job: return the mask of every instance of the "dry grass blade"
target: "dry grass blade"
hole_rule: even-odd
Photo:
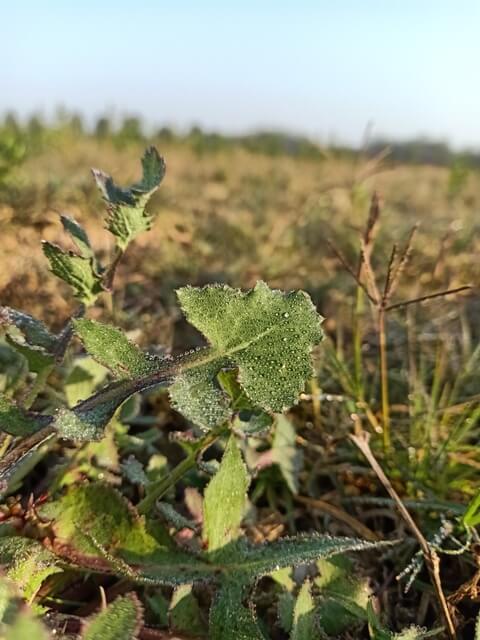
[[[395,503],[399,511],[401,516],[410,529],[417,540],[422,551],[424,558],[437,598],[442,615],[445,623],[448,636],[450,640],[456,640],[457,636],[452,618],[446,598],[442,588],[440,574],[440,560],[435,550],[431,548],[397,493],[372,452],[369,443],[370,435],[360,428],[355,435],[350,436],[351,439],[365,457],[385,489]]]
[[[342,509],[332,504],[321,499],[310,498],[310,497],[298,495],[295,500],[307,506],[327,513],[337,520],[342,522],[348,526],[360,536],[370,541],[375,542],[380,540],[379,536],[368,527]]]

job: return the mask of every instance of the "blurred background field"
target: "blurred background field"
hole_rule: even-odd
[[[307,139],[273,132],[234,137],[206,133],[197,128],[182,136],[166,128],[151,136],[142,133],[142,121],[130,117],[115,131],[107,119],[101,119],[93,132],[84,132],[80,117],[66,115],[54,126],[46,126],[37,117],[22,125],[11,115],[0,128],[1,216],[3,234],[0,283],[4,300],[10,305],[27,299],[40,315],[59,324],[72,304],[67,295],[46,273],[39,238],[64,243],[58,214],[67,213],[86,225],[100,251],[110,251],[103,229],[102,204],[89,169],[99,166],[125,184],[138,177],[140,169],[138,159],[147,144],[155,143],[167,161],[167,176],[150,209],[157,216],[153,231],[142,236],[131,250],[122,269],[126,299],[144,300],[145,310],[172,303],[171,291],[184,283],[201,284],[217,281],[248,288],[260,277],[279,288],[306,288],[333,325],[344,315],[337,312],[345,294],[353,293],[355,286],[330,247],[332,241],[352,261],[360,232],[366,222],[372,194],[377,191],[383,204],[375,261],[379,270],[385,272],[392,243],[404,243],[413,224],[420,225],[414,247],[415,261],[403,282],[409,298],[478,280],[478,262],[473,260],[479,240],[476,216],[480,195],[479,173],[480,157],[452,152],[447,145],[434,145],[422,140],[402,145],[367,141],[362,150],[321,146]],[[35,300],[35,292],[40,290],[52,299]],[[14,281],[9,267],[15,261]]]

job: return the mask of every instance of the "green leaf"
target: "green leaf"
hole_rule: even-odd
[[[36,618],[32,610],[26,606],[18,597],[18,594],[12,582],[0,574],[0,637],[4,640],[25,640],[26,637],[30,640],[48,640],[49,635],[39,619]]]
[[[230,417],[231,411],[227,397],[218,384],[216,377],[223,368],[238,368],[238,382],[253,404],[267,411],[279,412],[294,403],[312,373],[311,350],[322,338],[321,319],[308,296],[302,291],[286,293],[270,289],[264,282],[258,282],[255,289],[245,292],[222,285],[212,285],[202,288],[188,287],[178,290],[178,297],[188,320],[208,338],[210,347],[190,356],[182,365],[181,372],[171,389],[171,397],[176,407],[190,419],[206,428],[213,428]]]
[[[176,588],[173,594],[169,609],[170,627],[180,633],[197,636],[204,636],[206,631],[200,607],[196,598],[193,593],[192,584],[185,584]]]
[[[125,596],[119,597],[107,606],[106,609],[95,615],[87,625],[82,635],[82,640],[135,640],[143,622],[143,615],[142,608],[135,593],[130,593]]]
[[[233,579],[229,579],[223,581],[216,595],[210,611],[209,636],[211,640],[226,640],[226,638],[235,638],[235,640],[265,640],[265,637],[258,625],[255,615],[252,609],[245,606],[243,602],[246,589],[244,584],[237,580]]]
[[[41,373],[45,368],[49,367],[54,363],[55,359],[54,355],[46,353],[43,348],[39,347],[31,346],[24,342],[21,342],[12,336],[7,334],[6,338],[7,342],[21,354],[27,361],[29,371],[33,373]]]
[[[272,452],[272,461],[277,464],[286,483],[292,493],[294,494],[298,493],[298,475],[302,468],[303,464],[303,459],[302,452],[296,448],[296,433],[292,423],[286,416],[280,414],[276,416],[275,427],[275,434],[273,439]]]
[[[56,245],[45,241],[43,243],[43,250],[45,255],[49,261],[51,270],[54,274],[73,288],[75,297],[87,306],[92,305],[100,293],[104,290],[102,284],[102,279],[98,273],[96,273],[93,260],[77,255],[72,252],[66,252]]]
[[[109,215],[107,222],[107,228],[116,238],[117,245],[123,252],[130,242],[140,233],[150,229],[153,218],[145,211],[145,207],[152,194],[156,191],[165,173],[165,163],[153,146],[145,151],[142,161],[143,176],[141,181],[125,189],[118,187],[110,176],[96,169],[92,170],[97,184],[107,204]]]
[[[105,428],[123,402],[136,392],[143,390],[144,386],[134,381],[119,381],[109,385],[97,393],[76,405],[72,409],[62,408],[58,410],[54,418],[53,425],[61,437],[78,441],[99,440],[103,437]]]
[[[463,525],[469,527],[474,527],[480,524],[480,491],[472,499],[468,505],[466,510],[462,518]]]
[[[288,538],[284,538],[272,543],[252,546],[241,541],[237,542],[236,558],[233,552],[227,557],[224,563],[226,571],[239,571],[249,579],[259,578],[284,567],[297,566],[314,562],[320,559],[352,551],[361,551],[396,544],[388,541],[380,542],[369,542],[354,538],[340,537],[334,537],[327,535],[309,534]]]
[[[239,537],[241,521],[246,507],[246,494],[249,484],[249,476],[233,434],[229,440],[219,469],[205,490],[204,507],[204,523],[203,536],[209,551],[213,552],[224,547]]]
[[[183,584],[199,580],[210,581],[224,577],[246,584],[271,573],[275,570],[314,562],[320,558],[350,551],[359,551],[391,545],[389,542],[373,543],[351,538],[337,538],[313,534],[294,538],[288,538],[262,545],[252,545],[243,540],[236,541],[223,548],[221,554],[217,552],[204,554],[197,556],[176,553],[175,556],[165,556],[165,562],[155,562],[150,559],[138,557],[135,566],[136,575],[134,580],[154,584]]]
[[[234,370],[221,370],[217,376],[217,379],[222,389],[227,393],[230,398],[231,410],[237,414],[234,427],[249,435],[258,434],[268,430],[272,426],[273,420],[271,416],[258,407],[254,406],[241,387],[236,378],[237,372]]]
[[[321,575],[315,579],[315,584],[319,587],[322,598],[318,607],[319,622],[322,629],[328,634],[334,636],[339,635],[349,627],[358,622],[365,622],[367,618],[367,607],[371,594],[367,580],[355,577],[353,573],[353,564],[346,556],[337,556],[330,559],[321,559],[316,563]]]
[[[155,370],[158,366],[153,358],[147,356],[135,345],[130,341],[120,329],[88,319],[82,318],[73,321],[74,330],[84,344],[87,351],[99,362],[106,367],[118,378],[133,378],[147,375]]]
[[[61,215],[61,221],[65,231],[69,234],[76,245],[82,257],[88,259],[94,259],[94,254],[87,233],[75,219],[65,215]]]
[[[73,487],[60,499],[43,505],[40,510],[43,517],[52,520],[52,528],[59,543],[85,555],[99,557],[98,545],[110,553],[117,551],[126,558],[134,560],[138,556],[147,556],[162,551],[163,547],[153,535],[147,531],[144,519],[139,517],[123,496],[111,486],[99,483],[92,483]]]
[[[278,621],[282,629],[287,632],[291,631],[293,624],[293,616],[295,604],[295,600],[292,594],[287,591],[280,592],[277,602]]]
[[[11,537],[0,537],[0,565],[5,569],[7,577],[15,584],[24,599],[32,601],[43,583],[47,578],[62,571],[58,559],[37,541],[17,536]]]
[[[31,412],[26,411],[17,406],[14,402],[7,399],[4,395],[0,394],[0,430],[10,434],[10,435],[24,437],[33,434],[51,422],[50,416],[45,416]]]
[[[311,583],[307,579],[303,584],[296,599],[293,615],[293,626],[290,638],[292,640],[310,640],[314,637],[315,629],[315,616],[314,612],[315,606],[311,591]]]

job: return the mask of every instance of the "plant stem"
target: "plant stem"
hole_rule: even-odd
[[[431,581],[435,591],[442,616],[444,620],[448,637],[451,640],[456,640],[457,636],[452,618],[445,595],[442,588],[440,576],[440,561],[435,549],[430,546],[415,522],[372,452],[369,443],[369,434],[361,429],[355,435],[351,435],[350,438],[363,454],[369,463],[378,478],[387,492],[395,503],[399,511],[401,516],[410,529],[417,540],[423,554],[426,566],[430,575]]]
[[[357,287],[356,303],[355,305],[353,321],[354,356],[355,378],[355,382],[357,391],[357,395],[360,401],[364,400],[363,376],[362,367],[362,343],[361,320],[364,304],[364,295],[361,288]]]
[[[44,388],[48,378],[50,374],[54,369],[54,365],[48,365],[41,370],[36,376],[35,380],[31,387],[28,391],[23,402],[23,406],[26,410],[30,409],[38,395]]]
[[[193,449],[184,460],[183,460],[165,477],[149,486],[147,496],[137,504],[137,509],[140,514],[144,515],[150,511],[157,500],[164,496],[167,491],[172,487],[189,471],[196,465],[199,454],[210,446],[222,435],[228,431],[228,425],[225,424],[207,434],[196,443]]]
[[[385,452],[388,452],[391,446],[390,429],[390,413],[389,400],[388,377],[387,346],[387,342],[385,316],[385,308],[382,304],[378,310],[379,343],[380,353],[381,392],[382,403],[383,431],[383,444]]]

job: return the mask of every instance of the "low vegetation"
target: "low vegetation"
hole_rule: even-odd
[[[200,151],[162,134],[169,171],[154,146],[143,153],[141,178],[123,188],[108,174],[95,169],[87,184],[78,165],[96,154],[131,179],[130,158],[143,140],[131,132],[120,145],[107,122],[95,140],[70,124],[61,131],[33,127],[0,145],[5,168],[0,176],[0,214],[5,230],[0,356],[0,633],[4,638],[161,639],[358,639],[480,638],[478,618],[479,424],[480,376],[475,287],[478,269],[473,256],[478,239],[473,210],[479,196],[475,172],[456,163],[449,169],[385,167],[383,156],[340,158],[325,150],[288,157],[241,146]],[[402,195],[416,186],[411,176],[420,176],[415,200],[402,201]],[[75,135],[75,158],[63,154]],[[427,212],[427,202],[438,187],[434,202],[438,210]],[[431,215],[418,229],[415,218]],[[43,251],[34,248],[43,234]]]

